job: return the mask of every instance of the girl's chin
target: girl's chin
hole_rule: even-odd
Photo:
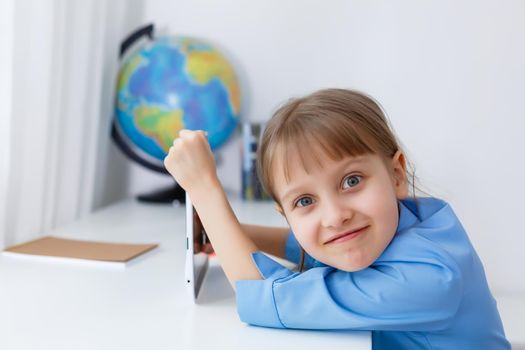
[[[343,266],[337,269],[344,271],[349,272],[356,272],[362,270],[366,268],[371,265],[365,264],[367,265],[344,266]]]
[[[324,252],[324,257],[327,259],[318,258],[314,255],[318,256],[322,254],[309,254],[316,260],[324,264],[335,268],[342,271],[351,272],[356,272],[364,269],[370,266],[376,259],[366,254],[361,254],[359,250],[354,250],[351,252],[347,252],[349,251],[343,253],[339,252],[340,255],[334,259],[333,252],[328,253]]]
[[[333,266],[341,270],[348,272],[356,272],[364,269],[370,266],[373,262],[373,260],[367,259],[361,259],[357,260],[355,259],[351,259],[351,261],[342,262],[336,265],[339,265],[337,266]]]

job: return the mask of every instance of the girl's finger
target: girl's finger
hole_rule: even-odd
[[[184,137],[191,134],[192,132],[191,130],[185,129],[181,129],[179,132],[179,137]]]
[[[202,134],[206,137],[208,136],[208,132],[203,130],[195,130],[181,129],[179,132],[179,137],[184,137],[188,136],[192,134]],[[175,140],[177,140],[176,138]]]

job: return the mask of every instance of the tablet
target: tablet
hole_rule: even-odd
[[[205,275],[209,265],[208,255],[206,253],[200,252],[200,248],[207,242],[207,237],[199,217],[194,207],[188,194],[186,192],[186,199],[185,203],[186,209],[186,250],[185,273],[185,283],[190,296],[194,302],[196,302],[204,280]]]

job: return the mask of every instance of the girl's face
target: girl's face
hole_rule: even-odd
[[[277,161],[274,182],[274,191],[280,203],[279,209],[286,218],[299,243],[316,260],[339,269],[351,272],[368,267],[377,259],[391,241],[396,231],[399,217],[397,200],[408,196],[408,189],[405,172],[405,161],[402,153],[398,152],[393,158],[386,161],[378,155],[368,154],[355,157],[347,156],[341,160],[335,161],[326,156],[320,166],[312,166],[306,171],[298,154],[292,154],[286,165],[290,171],[288,181],[283,173],[284,165],[281,159]]]

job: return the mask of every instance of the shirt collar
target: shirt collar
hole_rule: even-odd
[[[396,233],[404,230],[412,226],[417,223],[421,223],[439,219],[444,213],[448,213],[447,209],[450,209],[448,205],[445,201],[436,198],[428,197],[421,197],[419,198],[408,198],[398,201],[399,215],[399,223]]]
[[[396,233],[404,230],[412,226],[416,223],[420,221],[417,215],[417,205],[416,200],[410,199],[406,199],[398,201],[399,215],[399,220],[398,227]]]

